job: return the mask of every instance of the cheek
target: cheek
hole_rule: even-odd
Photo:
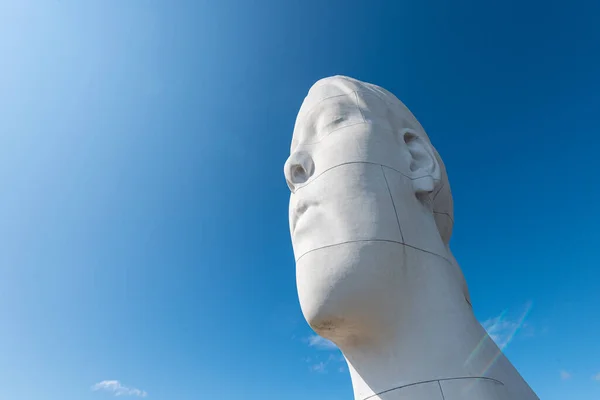
[[[340,165],[329,170],[298,191],[294,196],[310,199],[311,205],[298,220],[293,236],[294,252],[297,260],[309,252],[322,248],[348,242],[373,241],[403,242],[390,192],[383,169],[380,165],[364,163],[352,163]]]
[[[406,186],[410,182],[401,174],[388,168],[384,168],[385,175],[390,188],[391,195],[393,199],[399,226],[401,227],[403,242],[410,246],[447,259],[448,253],[447,248],[440,236],[434,215],[431,210],[420,202],[412,191],[412,183],[410,189]]]
[[[312,145],[300,145],[293,151],[309,153],[314,164],[314,171],[311,180],[315,179],[329,170],[343,164],[364,162],[383,165],[407,176],[411,175],[410,166],[410,154],[403,143],[398,143],[391,130],[385,129],[378,125],[360,124],[339,130],[330,134],[321,141]]]

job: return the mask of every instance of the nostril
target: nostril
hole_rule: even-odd
[[[292,167],[291,178],[292,176],[292,182],[295,183],[302,183],[306,181],[308,179],[306,170],[302,166],[298,165],[296,165]]]
[[[311,156],[305,152],[294,152],[289,158],[286,163],[285,170],[286,180],[291,191],[294,191],[296,187],[308,181],[314,172],[314,164]]]

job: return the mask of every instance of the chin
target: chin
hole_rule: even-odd
[[[361,337],[366,338],[384,329],[387,314],[394,312],[397,291],[398,265],[389,261],[398,258],[397,252],[402,253],[402,247],[391,243],[366,241],[337,245],[313,251],[307,254],[297,262],[296,269],[298,294],[303,315],[308,323],[315,332],[339,345],[349,340],[354,341]]]
[[[302,312],[305,319],[309,325],[315,332],[321,336],[336,342],[344,338],[348,333],[349,327],[356,318],[351,308],[343,298],[343,282],[338,282],[332,286],[326,287],[315,281],[298,278],[298,293]]]

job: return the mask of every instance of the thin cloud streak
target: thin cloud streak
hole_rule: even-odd
[[[117,380],[104,380],[93,385],[91,389],[94,391],[99,391],[101,390],[112,393],[116,396],[128,396],[145,397],[147,396],[147,392],[136,388],[124,386]]]
[[[326,371],[326,363],[322,362],[318,362],[320,363],[315,364],[310,367],[311,371],[319,373],[325,373]]]
[[[562,370],[560,372],[560,376],[561,380],[567,380],[571,379],[572,375],[568,371]]]
[[[310,347],[314,347],[321,350],[338,350],[338,347],[332,342],[331,341],[321,337],[322,336],[315,335],[311,335],[308,339],[308,343]]]
[[[341,363],[346,363],[345,359],[342,355],[338,355],[330,354],[327,360],[318,362],[311,365],[309,368],[311,372],[322,373],[327,373],[331,364],[338,365]],[[338,372],[344,372],[345,370],[344,365],[336,367]],[[308,358],[304,361],[311,362],[311,358]]]
[[[529,328],[531,335],[528,336],[533,336],[533,328],[530,324],[525,324],[525,320],[532,308],[532,303],[530,302],[525,305],[525,310],[519,318],[514,319],[506,317],[506,310],[496,317],[483,321],[482,325],[487,332],[489,336],[498,346],[502,350],[507,346],[519,331],[526,325]]]
[[[481,324],[487,332],[491,339],[497,344],[500,349],[503,349],[508,343],[513,334],[518,326],[518,322],[509,320],[503,318],[503,315],[501,315],[496,317],[488,319]]]

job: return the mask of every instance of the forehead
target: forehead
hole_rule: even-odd
[[[299,112],[299,116],[306,113],[323,101],[329,99],[347,97],[354,94],[359,88],[344,81],[334,80],[336,81],[320,81],[316,83],[310,88],[308,93],[303,102]]]
[[[316,83],[309,91],[301,107],[297,117],[291,147],[292,152],[298,145],[316,143],[335,130],[362,123],[376,123],[384,126],[389,129],[407,127],[418,130],[420,126],[407,108],[394,96],[382,89],[378,92],[376,87],[372,88],[362,83],[344,79],[328,78]]]

